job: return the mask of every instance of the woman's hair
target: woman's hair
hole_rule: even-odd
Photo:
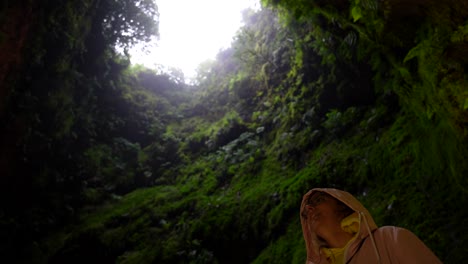
[[[308,197],[306,201],[306,205],[315,206],[329,199],[336,201],[337,207],[337,213],[340,217],[342,219],[352,214],[354,211],[342,202],[337,199],[334,197],[324,192],[316,191]]]

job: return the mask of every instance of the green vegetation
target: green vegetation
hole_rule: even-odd
[[[244,11],[245,25],[238,33],[232,47],[220,52],[215,60],[200,67],[196,85],[186,86],[177,71],[166,73],[130,65],[128,56],[117,51],[157,36],[157,8],[152,1],[89,1],[76,2],[48,1],[43,5],[30,0],[38,13],[21,21],[16,15],[22,4],[3,3],[0,19],[29,25],[21,33],[26,41],[17,61],[9,60],[0,74],[2,78],[0,117],[2,121],[0,160],[1,189],[0,230],[6,242],[0,251],[6,259],[13,257],[21,263],[82,263],[90,260],[108,263],[304,263],[305,253],[299,217],[299,205],[304,193],[313,187],[334,187],[346,190],[357,196],[371,212],[378,225],[398,225],[412,230],[446,263],[463,263],[467,256],[468,230],[464,222],[467,218],[468,132],[468,5],[462,1],[284,0],[264,0],[262,11]],[[10,31],[1,32],[1,45],[13,46],[15,39],[2,37]]]

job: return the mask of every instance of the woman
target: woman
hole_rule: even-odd
[[[311,190],[303,196],[301,208],[301,220],[307,253],[307,264],[362,263],[382,264],[391,263],[406,263],[410,264],[426,263],[442,263],[429,248],[411,232],[402,228],[391,226],[386,226],[378,228],[369,213],[357,199],[347,192],[335,189],[316,188]]]

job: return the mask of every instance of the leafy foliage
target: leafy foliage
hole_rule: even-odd
[[[101,24],[103,36],[110,42],[127,49],[140,41],[148,42],[153,36],[158,35],[158,22],[159,14],[155,2],[150,0],[127,1],[129,0],[121,1],[106,0],[104,1],[97,1],[97,18],[103,17]]]
[[[149,19],[158,15],[151,1],[86,1],[78,3],[51,3],[43,8],[38,25],[31,34],[30,48],[24,55],[33,59],[21,69],[22,78],[12,74],[7,79],[11,95],[2,117],[9,126],[1,136],[14,140],[1,151],[3,164],[8,164],[2,194],[2,203],[0,228],[12,242],[1,253],[29,251],[37,262],[83,262],[90,258],[105,262],[142,263],[304,263],[305,253],[298,215],[298,206],[304,193],[310,188],[324,186],[344,189],[356,195],[371,212],[379,225],[398,225],[412,230],[446,263],[463,262],[466,256],[467,231],[465,227],[466,212],[467,134],[466,50],[468,5],[461,1],[452,1],[294,0],[265,0],[262,11],[244,11],[245,25],[238,33],[231,47],[220,52],[216,59],[200,67],[196,87],[188,87],[179,72],[165,73],[130,65],[127,57],[117,53],[115,45],[126,48],[156,32]],[[32,248],[23,248],[24,242],[31,242]],[[32,205],[20,201],[27,196]]]

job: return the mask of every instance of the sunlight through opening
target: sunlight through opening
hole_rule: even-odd
[[[151,43],[146,52],[141,52],[141,46],[136,47],[130,51],[132,64],[140,64],[150,68],[176,68],[181,70],[184,74],[187,83],[196,76],[196,69],[200,63],[210,59],[214,59],[219,50],[229,47],[236,32],[242,25],[242,11],[248,8],[258,10],[260,5],[258,0],[201,0],[197,1],[189,0],[156,0],[160,16],[160,22],[159,26],[160,34],[160,39],[155,43]]]

